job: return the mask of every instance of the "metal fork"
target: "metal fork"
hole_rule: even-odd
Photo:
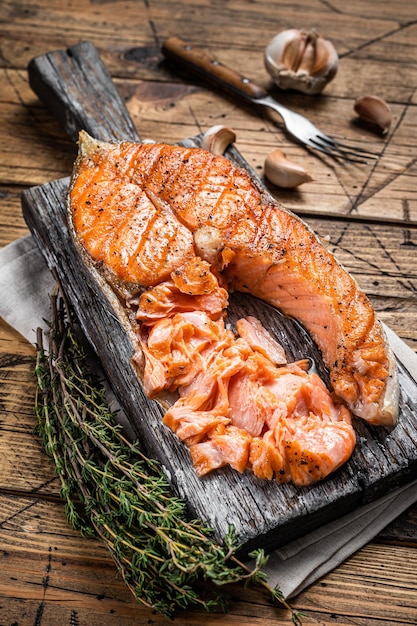
[[[311,123],[306,117],[291,110],[276,101],[272,96],[266,95],[265,97],[257,98],[246,98],[259,106],[263,106],[272,109],[280,115],[287,131],[291,136],[304,145],[320,151],[334,158],[354,162],[367,164],[370,159],[377,159],[378,155],[363,148],[350,146],[335,139],[324,133]]]
[[[175,37],[171,37],[164,42],[162,50],[166,58],[189,69],[211,83],[257,106],[270,108],[281,116],[288,134],[305,146],[319,151],[336,159],[366,164],[372,159],[377,159],[378,155],[363,148],[350,146],[335,139],[325,134],[316,127],[305,117],[289,109],[275,100],[264,88],[219,62],[205,51],[194,47]]]

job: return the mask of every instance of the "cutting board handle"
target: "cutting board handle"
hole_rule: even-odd
[[[99,140],[127,140],[140,141],[139,135],[131,119],[124,102],[117,90],[107,69],[100,57],[96,48],[91,42],[85,41],[63,50],[53,51],[32,59],[28,65],[29,83],[34,92],[50,109],[63,126],[70,137],[76,142],[80,130],[85,130]]]

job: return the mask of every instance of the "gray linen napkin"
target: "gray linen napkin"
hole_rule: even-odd
[[[379,533],[388,524],[417,500],[417,480],[380,499],[359,508],[347,515],[314,531],[299,539],[273,552],[265,569],[271,585],[279,585],[284,597],[288,598],[295,595],[340,564]],[[49,297],[55,282],[32,238],[30,235],[16,241],[0,250],[0,316],[30,342],[35,344],[37,327],[46,327],[50,316],[49,305]],[[391,329],[385,328],[392,348],[413,377],[417,382],[417,356]],[[118,411],[118,417],[125,426],[127,421],[122,411]],[[111,395],[110,400],[115,406],[115,399]]]

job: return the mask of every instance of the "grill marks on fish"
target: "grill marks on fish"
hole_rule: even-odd
[[[305,224],[266,195],[245,170],[233,166],[228,160],[199,149],[156,144],[104,143],[80,133],[80,150],[70,188],[69,221],[72,233],[118,292],[121,282],[127,286],[126,293],[146,289],[125,304],[131,309],[137,307],[139,338],[145,358],[144,387],[152,398],[164,390],[177,390],[180,399],[166,413],[165,422],[187,443],[198,474],[229,464],[240,472],[249,467],[259,477],[307,484],[337,469],[351,454],[355,438],[344,402],[358,415],[373,423],[394,424],[398,407],[398,387],[395,363],[372,307],[355,282]],[[308,374],[302,364],[287,364],[281,348],[255,320],[241,320],[235,334],[224,326],[223,313],[227,306],[227,292],[234,289],[253,294],[299,320],[305,326],[321,350],[336,394],[330,394],[315,374]]]
[[[90,186],[86,185],[75,186],[72,192],[73,222],[76,232],[80,233],[82,243],[95,260],[105,263],[107,267],[111,268],[119,279],[147,286],[166,279],[172,271],[194,255],[194,244],[192,233],[178,221],[169,206],[160,200],[156,204],[137,184],[113,181],[100,181]]]

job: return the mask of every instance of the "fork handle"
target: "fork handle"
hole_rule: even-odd
[[[168,60],[177,62],[196,73],[202,78],[227,91],[251,101],[260,99],[265,97],[269,94],[262,86],[258,85],[234,70],[222,64],[205,51],[188,44],[179,38],[175,37],[171,37],[164,41],[162,48],[162,52]]]

